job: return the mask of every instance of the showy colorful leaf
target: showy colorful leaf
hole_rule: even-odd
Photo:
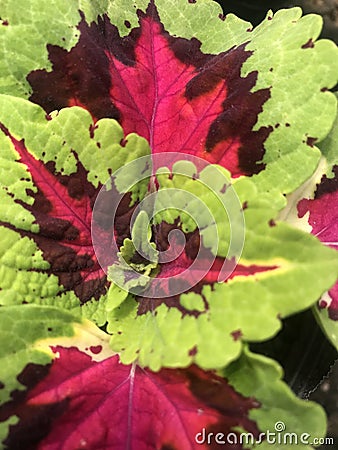
[[[97,123],[94,130],[90,115],[82,109],[70,109],[62,112],[52,120],[38,107],[23,100],[4,96],[0,105],[1,125],[1,217],[2,240],[1,253],[2,268],[1,285],[2,290],[1,303],[41,302],[75,307],[79,304],[105,295],[107,290],[106,276],[97,262],[91,239],[91,212],[96,196],[109,173],[135,157],[148,154],[148,146],[144,140],[133,135],[125,137],[117,123],[110,120],[103,120]],[[127,219],[121,215],[121,207],[116,216],[116,227]],[[109,240],[114,234],[107,231],[104,236]],[[119,143],[125,138],[124,144]]]
[[[113,117],[120,121],[126,133],[135,132],[148,139],[153,153],[172,151],[193,154],[221,164],[236,176],[257,174],[257,181],[264,190],[272,184],[284,192],[291,192],[311,175],[319,159],[319,151],[312,145],[325,137],[331,126],[336,103],[333,95],[326,90],[336,83],[338,54],[335,45],[327,41],[316,41],[321,29],[321,19],[313,15],[301,18],[301,9],[284,10],[269,16],[260,26],[254,29],[249,24],[231,15],[224,18],[215,2],[169,2],[164,0],[152,1],[103,1],[53,0],[41,13],[38,0],[31,2],[29,9],[31,16],[29,21],[20,14],[17,2],[6,0],[0,10],[5,25],[1,27],[2,51],[9,53],[21,38],[25,44],[14,54],[16,73],[2,56],[5,79],[2,92],[28,97],[42,105],[49,112],[66,106],[77,105],[88,109],[94,118]],[[49,31],[47,23],[56,22],[56,27]],[[60,24],[61,12],[65,14],[64,27]],[[25,32],[17,27],[20,23],[24,24]]]
[[[260,433],[273,432],[277,422],[283,422],[288,432],[309,434],[309,445],[316,438],[322,437],[325,427],[325,415],[318,405],[297,399],[281,380],[281,370],[273,361],[246,351],[237,362],[229,366],[226,373],[206,372],[193,365],[185,369],[163,369],[156,374],[135,364],[128,366],[120,364],[118,356],[113,354],[107,345],[104,333],[55,308],[25,305],[18,307],[5,307],[0,310],[0,326],[3,341],[0,380],[3,387],[0,391],[0,439],[2,449],[22,448],[49,449],[101,448],[110,449],[151,450],[155,448],[182,450],[217,447],[215,436],[224,441],[223,448],[243,449],[245,444],[259,438]],[[299,448],[313,448],[305,445]]]

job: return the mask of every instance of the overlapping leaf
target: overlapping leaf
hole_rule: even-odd
[[[104,333],[56,308],[26,305],[19,307],[5,307],[0,310],[0,319],[3,344],[1,358],[0,380],[2,384],[0,410],[0,436],[2,448],[37,448],[42,450],[61,446],[66,450],[77,448],[136,449],[170,448],[181,449],[213,448],[215,435],[224,442],[223,447],[240,449],[269,430],[273,431],[277,421],[284,421],[287,430],[298,434],[309,433],[309,445],[314,437],[322,437],[325,427],[324,413],[318,405],[298,400],[280,380],[281,370],[274,362],[246,351],[238,362],[230,366],[224,374],[203,371],[194,365],[184,369],[163,369],[156,374],[135,365],[126,366],[119,363],[119,358],[109,350]],[[312,448],[304,445],[299,448]]]

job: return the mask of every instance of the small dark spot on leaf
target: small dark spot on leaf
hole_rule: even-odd
[[[90,124],[89,129],[90,138],[93,139],[94,137],[95,129],[97,129],[97,126],[92,124]]]
[[[195,1],[197,0],[188,0],[188,2],[192,4],[197,2]]]
[[[273,72],[273,67],[272,67],[268,70],[271,72]]]
[[[245,30],[248,32],[252,32],[253,30],[253,28],[250,28],[250,27]]]
[[[126,21],[125,19],[124,24],[127,28],[131,28],[131,24],[127,19]]]
[[[274,18],[271,16],[270,16],[266,19],[271,20]]]
[[[96,346],[90,346],[90,351],[94,354],[99,354],[102,350],[102,346],[100,345]]]
[[[226,17],[224,14],[220,13],[218,16],[220,20],[221,19],[223,21],[225,21]]]
[[[118,331],[117,334],[120,335],[123,333],[120,331]]]
[[[48,121],[51,121],[52,120],[52,116],[51,118],[50,114],[46,113],[45,115],[45,119]]]
[[[49,327],[47,329],[48,333],[49,332],[53,331],[53,328]]]
[[[247,209],[248,205],[248,202],[246,201],[244,201],[242,205],[242,210],[243,210]]]
[[[303,49],[310,48],[314,48],[314,43],[311,38],[305,43],[305,44],[300,47]]]
[[[42,157],[45,157],[46,153],[47,152],[42,152]]]
[[[286,128],[287,127],[290,127],[290,124],[289,123],[285,123]]]
[[[8,20],[3,20],[2,23],[3,26],[8,26],[9,24]]]
[[[121,147],[125,147],[128,142],[128,140],[124,138],[122,140],[121,138],[120,145]]]
[[[322,89],[321,87],[321,92],[327,92],[329,89],[327,87],[323,87]]]
[[[194,346],[194,347],[190,349],[188,355],[192,357],[196,355],[198,351],[196,346]]]
[[[306,144],[311,147],[313,147],[315,143],[317,140],[317,138],[312,137],[308,136],[310,137],[307,137]]]
[[[96,144],[99,149],[101,148],[101,144],[102,143],[98,142]]]
[[[276,223],[272,218],[269,222],[269,226],[272,227],[276,226]]]
[[[280,123],[277,123],[275,126],[276,130],[280,125]]]
[[[242,331],[239,329],[240,330],[236,330],[232,332],[231,333],[232,338],[233,336],[234,341],[240,340],[243,335]]]

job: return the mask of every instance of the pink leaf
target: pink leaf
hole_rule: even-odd
[[[43,257],[51,265],[47,272],[58,277],[61,285],[67,290],[73,290],[83,303],[92,298],[97,299],[107,291],[108,284],[106,276],[97,260],[92,243],[91,232],[92,209],[97,195],[101,187],[100,184],[96,189],[87,179],[87,172],[78,160],[77,165],[77,171],[70,175],[63,175],[56,170],[54,162],[45,163],[35,158],[26,147],[24,140],[19,141],[0,123],[0,128],[11,140],[14,148],[18,155],[18,161],[26,166],[33,180],[36,190],[27,190],[27,196],[34,199],[33,204],[19,200],[15,200],[34,215],[35,221],[39,226],[38,233],[16,229],[12,224],[6,223],[1,224],[16,230],[23,236],[27,236],[34,240],[43,253]],[[105,245],[109,245],[114,235],[113,231],[114,225],[120,241],[129,236],[129,225],[128,216],[133,210],[128,206],[130,199],[127,195],[117,210],[114,224],[110,223],[106,229],[102,229],[100,234]]]
[[[27,76],[33,90],[31,100],[43,106],[47,112],[67,106],[77,105],[88,109],[95,119],[110,117],[119,120],[126,134],[135,132],[148,140],[154,153],[173,152],[173,162],[183,152],[201,157],[213,163],[219,163],[232,172],[232,176],[251,175],[263,169],[264,143],[272,129],[267,126],[253,132],[257,118],[270,94],[268,88],[251,92],[257,80],[257,72],[252,72],[245,77],[241,78],[241,67],[251,54],[243,45],[217,55],[204,54],[200,49],[200,42],[196,39],[189,40],[170,36],[161,23],[155,6],[150,4],[145,14],[139,12],[140,26],[132,30],[128,36],[121,38],[116,27],[111,24],[107,16],[89,25],[83,19],[79,26],[80,34],[79,43],[68,52],[60,47],[48,45],[49,56],[53,67],[52,72],[37,70]]]
[[[126,366],[121,364],[117,355],[98,362],[76,348],[55,347],[56,357],[50,366],[28,365],[19,377],[20,382],[26,386],[28,390],[13,393],[13,399],[0,408],[0,415],[3,419],[13,414],[18,415],[19,423],[10,426],[10,431],[5,443],[11,448],[50,450],[66,450],[99,448],[113,450],[141,450],[166,449],[187,450],[213,448],[212,444],[197,444],[195,437],[205,428],[207,434],[220,431],[226,435],[238,427],[257,436],[259,432],[254,422],[248,418],[251,409],[259,407],[259,403],[251,398],[246,398],[238,393],[222,378],[211,372],[203,371],[195,366],[184,369],[163,369],[156,374],[134,365]],[[241,445],[227,445],[221,448],[240,449]],[[97,355],[97,350],[88,349]]]
[[[325,174],[317,187],[314,199],[310,200],[306,199],[301,200],[298,204],[298,215],[301,217],[308,213],[308,222],[312,229],[312,233],[325,244],[338,250],[338,166],[334,166],[334,178],[328,178]],[[320,307],[324,308],[328,308],[329,317],[333,320],[338,320],[338,282],[333,288],[329,290],[328,295],[325,300],[321,300]]]

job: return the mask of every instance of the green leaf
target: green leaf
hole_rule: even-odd
[[[155,371],[164,366],[174,367],[188,364],[193,361],[203,368],[221,367],[236,359],[241,351],[243,341],[261,341],[273,336],[280,328],[280,319],[310,306],[320,297],[328,286],[332,286],[337,279],[338,259],[334,251],[323,246],[312,236],[273,219],[285,204],[282,196],[274,191],[260,195],[252,179],[243,178],[234,181],[232,186],[239,198],[239,204],[244,204],[245,242],[241,257],[229,279],[221,283],[216,282],[219,269],[215,265],[205,275],[198,288],[192,287],[188,293],[172,294],[169,287],[166,295],[160,297],[158,288],[154,289],[157,298],[152,299],[150,294],[141,292],[133,296],[125,296],[115,303],[117,308],[111,308],[107,315],[109,324],[107,331],[112,334],[111,343],[113,350],[121,353],[121,360],[126,364],[136,360]],[[215,243],[215,223],[224,225],[225,215],[220,198],[230,192],[230,187],[220,193],[224,180],[220,184],[214,174],[213,183],[205,173],[212,169],[208,167],[199,173],[196,168],[186,172],[189,176],[160,169],[158,181],[160,189],[159,213],[154,215],[156,223],[160,223],[160,218],[170,223],[177,221],[182,229],[187,225],[185,232],[192,233],[197,225],[202,237],[213,234]],[[217,262],[216,255],[225,257],[229,242],[229,236],[220,232],[219,251],[214,253]],[[209,213],[215,222],[204,221],[204,211],[191,199],[193,195]],[[162,270],[167,272],[171,283],[169,264],[158,265],[159,273],[155,281],[161,282]],[[175,270],[185,259],[177,259],[172,264],[172,277],[176,276]],[[123,286],[111,270],[112,280]],[[170,197],[170,208],[161,208],[168,203]],[[149,283],[153,282],[154,278],[148,277]],[[163,239],[160,234],[154,239]]]
[[[64,46],[69,49],[77,42],[79,35],[76,25],[80,21],[79,2],[67,2],[63,0],[53,0],[47,3],[37,0],[33,0],[28,4],[23,0],[15,4],[10,0],[1,1],[0,15],[2,22],[0,29],[1,48],[0,53],[0,89],[1,93],[16,95],[25,98],[29,97],[30,87],[25,78],[25,73],[40,67],[50,67],[46,45],[47,41],[52,44]],[[53,27],[49,26],[52,19]]]
[[[245,347],[241,356],[222,371],[222,375],[226,377],[231,385],[245,396],[254,394],[256,399],[260,402],[261,408],[250,410],[250,417],[257,423],[260,430],[270,431],[269,442],[264,442],[256,447],[262,449],[276,448],[281,450],[285,448],[292,449],[309,449],[313,448],[311,444],[317,439],[325,437],[326,419],[325,414],[321,407],[315,403],[301,400],[295,396],[289,387],[282,382],[283,372],[281,368],[276,362],[261,355],[254,354]],[[288,432],[294,436],[287,436]]]
[[[65,346],[70,338],[75,346],[81,336],[87,333],[91,336],[106,340],[106,335],[88,321],[84,321],[67,312],[55,307],[33,305],[5,306],[0,309],[1,339],[1,357],[0,379],[4,387],[0,392],[0,401],[4,402],[9,399],[10,392],[16,389],[21,389],[20,383],[16,376],[28,363],[43,364],[48,364],[53,357],[49,345],[57,344]]]
[[[320,143],[319,147],[322,151],[323,155],[326,159],[329,169],[326,174],[331,179],[334,175],[332,168],[336,165],[338,165],[338,115],[337,115],[332,128],[328,136]],[[336,92],[335,94],[338,99],[338,93]]]

